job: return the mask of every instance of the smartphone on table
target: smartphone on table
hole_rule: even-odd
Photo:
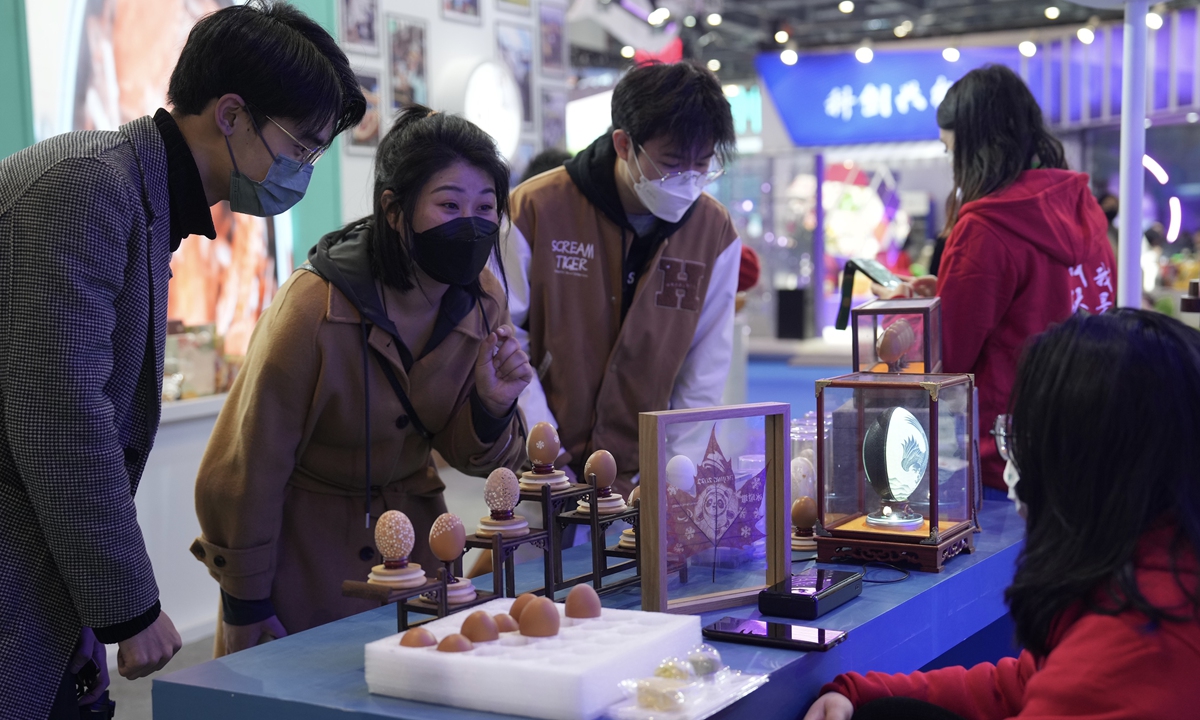
[[[843,631],[815,628],[761,620],[736,618],[727,616],[703,628],[702,633],[705,638],[719,641],[750,644],[802,651],[825,651],[843,641],[848,634]]]

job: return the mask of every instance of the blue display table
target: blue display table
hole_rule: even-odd
[[[913,573],[906,581],[884,585],[865,584],[862,596],[813,622],[789,622],[849,631],[848,639],[828,652],[805,653],[715,642],[727,664],[746,673],[769,673],[772,681],[719,715],[723,718],[799,717],[825,682],[843,671],[910,672],[915,671],[1004,616],[1003,590],[1010,584],[1025,526],[1009,502],[986,501],[980,519],[984,532],[976,537],[976,553],[952,559],[941,574]],[[503,716],[369,695],[364,678],[364,644],[396,632],[396,611],[390,605],[156,679],[152,688],[155,720],[292,718],[298,720],[369,718],[402,718],[410,720],[494,720]],[[563,561],[579,573],[590,563],[587,546],[569,549]],[[532,587],[538,584],[541,567],[533,563],[518,567],[518,587]],[[604,598],[606,607],[637,607],[636,589]],[[723,615],[757,616],[755,605],[703,615],[706,624]],[[490,578],[479,578],[480,587],[490,586]],[[796,573],[812,563],[795,563]]]

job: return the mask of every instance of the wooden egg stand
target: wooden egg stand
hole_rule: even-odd
[[[556,558],[555,569],[555,591],[590,582],[597,592],[612,591],[641,582],[637,549],[623,549],[620,541],[612,547],[607,547],[605,538],[606,530],[619,520],[632,526],[621,535],[632,530],[632,544],[637,547],[637,531],[640,512],[638,507],[628,505],[620,495],[611,491],[617,475],[616,461],[608,451],[598,450],[591,455],[585,464],[584,475],[588,482],[584,487],[589,491],[577,499],[575,511],[560,512],[556,517],[557,528],[556,533],[560,535],[567,527],[581,525],[589,527],[591,532],[592,571],[567,579],[562,577],[561,550]],[[630,570],[635,572],[631,577],[606,585],[603,579]],[[611,566],[607,563],[610,557],[624,560]]]
[[[544,587],[536,594],[544,594],[545,587],[553,586],[553,562],[551,558],[550,534],[546,529],[538,530],[530,529],[527,521],[513,513],[521,498],[520,484],[515,474],[506,468],[499,468],[490,473],[485,489],[485,499],[491,514],[481,519],[477,532],[465,538],[465,547],[492,551],[493,594],[497,597],[516,597],[514,554],[521,545],[530,544],[542,550],[545,582]]]

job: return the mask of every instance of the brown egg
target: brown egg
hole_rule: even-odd
[[[538,597],[531,593],[525,593],[518,597],[511,606],[508,614],[519,623],[522,612],[526,605]]]
[[[539,422],[530,429],[527,441],[527,452],[531,462],[543,465],[552,465],[558,456],[561,447],[561,442],[555,427],[546,422]]]
[[[507,468],[502,467],[493,470],[486,481],[484,497],[486,503],[491,511],[503,513],[512,511],[519,502],[519,482],[515,474]]]
[[[641,485],[635,487],[631,492],[628,499],[627,504],[631,506],[640,505],[640,499]]]
[[[450,513],[444,513],[435,520],[430,531],[429,541],[432,553],[443,562],[452,562],[460,557],[465,547],[466,532],[462,522],[458,517]]]
[[[580,584],[571,589],[565,601],[565,613],[567,617],[579,619],[590,618],[597,618],[601,616],[601,602],[597,593],[591,585],[585,584]]]
[[[797,499],[793,504],[791,511],[791,517],[794,526],[798,528],[812,528],[818,518],[817,506],[815,501],[810,497],[805,496]]]
[[[385,560],[397,560],[408,557],[411,553],[414,543],[414,531],[412,523],[404,513],[396,510],[390,510],[383,513],[377,521],[375,532],[375,539],[376,545]]]
[[[550,599],[543,597],[536,597],[523,609],[519,622],[521,635],[529,637],[549,637],[556,636],[560,630],[561,619],[557,605]]]
[[[496,624],[498,631],[502,633],[513,632],[519,631],[519,626],[516,620],[510,615],[505,613],[494,615],[494,620]]]
[[[893,364],[897,362],[910,350],[916,339],[915,331],[906,320],[900,319],[895,322],[884,331],[877,342],[877,354],[880,360],[889,364]]]
[[[474,649],[472,642],[467,638],[460,634],[452,634],[443,639],[437,646],[437,651],[454,653],[461,652],[467,652]]]
[[[402,637],[400,641],[400,646],[417,648],[424,647],[429,647],[437,645],[437,640],[433,633],[424,628],[419,627],[408,630]]]
[[[587,460],[584,467],[584,477],[590,485],[593,481],[591,477],[595,476],[595,486],[600,489],[611,487],[617,477],[617,468],[615,460],[611,453],[606,450],[596,450]]]
[[[461,628],[461,634],[474,643],[496,641],[499,636],[499,630],[496,621],[484,611],[480,610],[473,613],[465,620]]]

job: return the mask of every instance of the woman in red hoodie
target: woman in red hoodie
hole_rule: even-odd
[[[1200,529],[1200,333],[1157,313],[1125,309],[1102,315],[1077,314],[1035,340],[1023,358],[1016,381],[1007,453],[1019,477],[1015,492],[1027,510],[1027,539],[1006,597],[1023,653],[1016,659],[902,675],[845,673],[826,686],[804,720],[838,720],[963,718],[970,720],[1085,718],[1096,720],[1200,717],[1200,571],[1197,564]]]
[[[1021,350],[1029,339],[1080,309],[1099,314],[1115,306],[1116,265],[1107,236],[1107,219],[1088,188],[1088,176],[1068,170],[1061,143],[1049,133],[1037,102],[1021,78],[1005,66],[987,66],[969,72],[949,89],[936,114],[941,136],[952,156],[955,189],[947,203],[947,241],[936,278],[921,278],[913,284],[920,295],[934,292],[942,298],[944,372],[975,374],[980,396],[980,426],[990,428],[996,416],[1005,411]],[[990,437],[980,439],[984,485],[1003,491],[1002,462]]]

